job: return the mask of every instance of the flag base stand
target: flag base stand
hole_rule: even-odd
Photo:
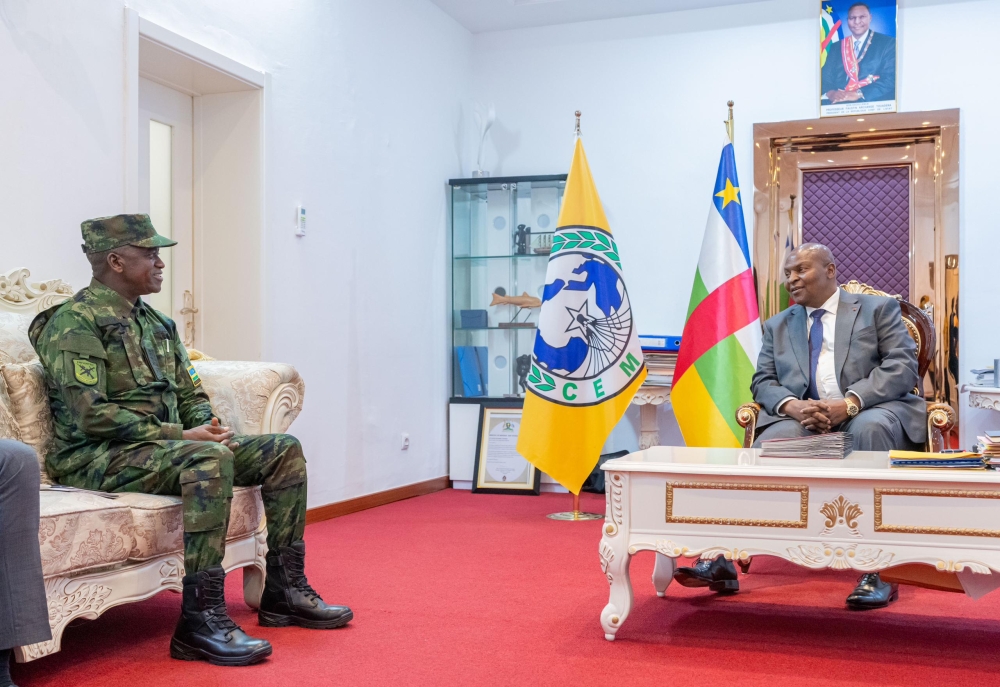
[[[604,519],[605,515],[595,513],[581,512],[579,508],[579,494],[573,494],[573,510],[571,511],[554,513],[547,515],[547,518],[559,521],[588,521]]]

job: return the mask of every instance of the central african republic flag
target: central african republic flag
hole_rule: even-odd
[[[761,330],[733,146],[729,142],[723,147],[706,228],[677,360],[671,397],[671,402],[686,445],[705,447],[738,447],[742,446],[743,430],[736,421],[735,414],[739,406],[752,400],[750,385],[760,348]]]
[[[821,68],[824,66],[831,48],[832,44],[839,42],[840,38],[840,30],[841,24],[840,20],[834,20],[833,12],[833,8],[830,4],[824,3],[821,8],[820,47],[820,64]]]

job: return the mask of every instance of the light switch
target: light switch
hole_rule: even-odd
[[[306,235],[306,211],[305,207],[300,205],[301,206],[297,206],[296,215],[296,221],[295,232],[296,236],[303,237]]]

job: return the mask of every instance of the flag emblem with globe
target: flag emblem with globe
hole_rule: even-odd
[[[634,352],[628,351],[628,343],[634,338],[631,311],[615,243],[610,234],[598,227],[559,227],[555,234],[547,274],[528,384],[535,392],[557,403],[580,406],[595,403],[623,390],[641,364]],[[625,370],[619,367],[624,358]]]
[[[623,276],[620,253],[612,235],[578,136],[549,258],[531,361],[517,450],[534,465],[576,495],[597,463],[605,441],[626,410],[647,374]]]

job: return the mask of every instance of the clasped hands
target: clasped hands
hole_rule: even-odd
[[[228,427],[222,426],[217,418],[213,418],[210,424],[200,426],[190,429],[184,430],[182,436],[182,440],[216,442],[233,449],[239,446],[238,442],[231,442],[235,433]]]
[[[802,426],[811,431],[823,433],[829,432],[848,419],[846,400],[789,400],[780,409],[783,413],[799,422]]]
[[[843,102],[852,102],[861,99],[863,94],[860,90],[854,90],[850,91],[841,89],[837,89],[829,91],[825,94],[832,104]]]

